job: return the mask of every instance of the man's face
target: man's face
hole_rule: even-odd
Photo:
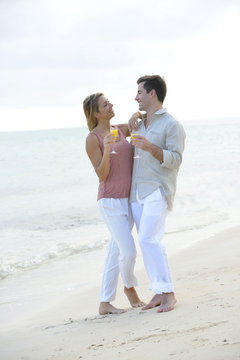
[[[139,110],[147,111],[148,108],[150,104],[150,94],[147,93],[143,86],[144,84],[142,81],[138,86],[138,90],[135,99],[138,102],[139,106]]]

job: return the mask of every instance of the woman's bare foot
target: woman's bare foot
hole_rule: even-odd
[[[169,293],[166,293],[162,294],[162,299],[161,304],[158,309],[157,312],[165,312],[170,311],[174,309],[174,305],[175,305],[177,301],[173,292]]]
[[[150,309],[156,307],[160,305],[162,301],[162,294],[155,294],[149,303],[142,308],[144,310]]]
[[[128,288],[124,287],[124,292],[128,299],[130,303],[133,308],[141,307],[145,305],[145,303],[140,300],[136,291],[134,287]]]
[[[116,308],[108,302],[101,302],[99,308],[99,313],[100,315],[111,314],[120,314],[125,312],[127,310],[121,309]]]

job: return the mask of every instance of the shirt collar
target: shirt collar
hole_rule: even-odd
[[[161,115],[167,112],[167,109],[165,108],[164,108],[157,110],[153,115],[153,116],[157,115],[155,116],[160,115]],[[147,117],[147,115],[145,112],[142,116],[142,117],[144,121]]]
[[[157,110],[154,114],[153,113],[152,120],[156,117],[163,114],[167,112],[167,109],[165,108],[164,108]],[[145,122],[147,119],[147,114],[145,114],[147,113],[143,114],[142,119],[142,123],[145,124]]]
[[[167,109],[165,108],[164,108],[157,110],[153,115],[153,116],[157,115],[161,115],[167,112]]]

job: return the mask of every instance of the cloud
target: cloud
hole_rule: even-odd
[[[0,0],[0,73],[1,80],[0,87],[1,104],[0,108],[20,108],[36,106],[69,107],[76,106],[86,94],[99,90],[111,92],[116,99],[121,98],[126,102],[125,95],[131,93],[137,77],[146,73],[161,73],[170,83],[186,81],[186,89],[196,75],[200,83],[204,72],[215,80],[217,78],[216,69],[221,67],[224,61],[228,61],[226,54],[221,54],[222,48],[226,48],[230,58],[235,50],[235,46],[230,40],[237,41],[236,35],[239,31],[238,18],[240,3],[236,0],[143,0],[125,0],[113,2],[109,0],[94,0],[90,2],[85,0]],[[231,79],[237,64],[235,60],[231,70]],[[218,60],[218,66],[213,67]],[[179,89],[175,83],[175,89]]]
[[[1,32],[0,45],[5,55],[5,60],[1,57],[0,62],[2,66],[32,67],[73,66],[91,63],[92,55],[96,47],[96,58],[100,58],[108,51],[114,51],[140,39],[144,48],[148,41],[159,41],[173,40],[191,36],[201,31],[206,31],[215,24],[225,11],[237,2],[231,1],[216,1],[212,0],[204,1],[197,0],[193,1],[186,0],[176,1],[119,1],[115,2],[107,1],[76,1],[72,0],[68,1],[44,0],[40,2],[35,0],[21,0],[17,1],[3,1],[0,5],[0,16]],[[87,57],[86,51],[90,52]]]

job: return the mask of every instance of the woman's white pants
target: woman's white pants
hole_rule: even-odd
[[[107,252],[102,280],[100,299],[103,302],[109,302],[115,300],[119,274],[120,272],[125,287],[130,288],[137,285],[137,281],[134,275],[134,270],[136,255],[136,249],[133,237],[131,233],[133,225],[133,220],[128,198],[117,199],[111,198],[103,198],[98,201],[98,206],[104,221],[109,229],[111,236],[108,247]]]
[[[150,290],[157,294],[173,292],[174,290],[169,268],[168,261],[163,240],[163,236],[165,229],[165,224],[167,207],[167,203],[163,192],[160,188],[142,200],[137,197],[137,202],[131,203],[132,211],[138,232],[138,240],[141,249],[146,270],[150,280]]]

